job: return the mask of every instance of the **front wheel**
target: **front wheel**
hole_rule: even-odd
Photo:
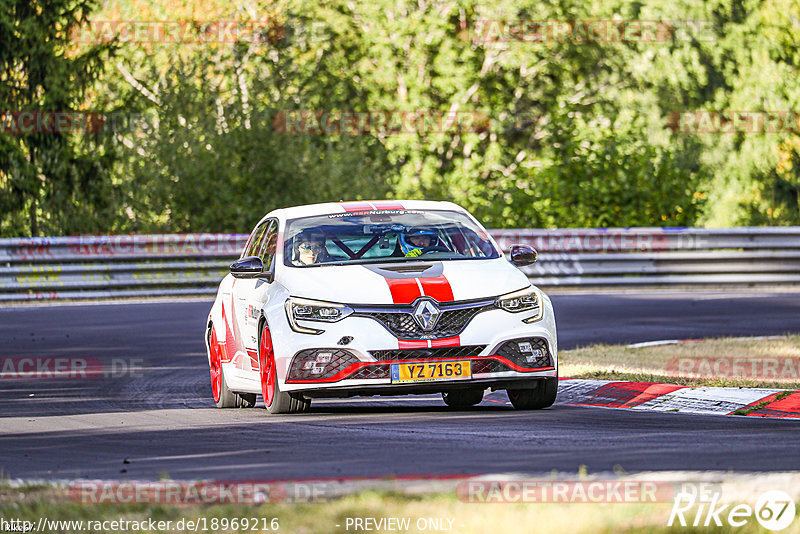
[[[541,409],[551,406],[556,400],[558,385],[558,377],[549,377],[540,380],[535,389],[511,389],[507,390],[508,397],[514,408],[522,410]]]
[[[274,352],[270,331],[268,326],[265,322],[260,333],[259,349],[260,375],[263,399],[266,408],[270,414],[280,414],[301,412],[307,410],[310,405],[310,401],[301,397],[295,397],[288,393],[280,391],[277,375]]]

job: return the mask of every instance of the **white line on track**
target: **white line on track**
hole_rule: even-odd
[[[663,345],[674,344],[689,342],[696,342],[703,341],[706,339],[700,338],[693,339],[681,339],[659,340],[637,343],[626,345],[626,348],[639,348]],[[739,340],[760,340],[779,339],[785,336],[741,336],[737,337],[724,337],[723,339],[734,341]]]

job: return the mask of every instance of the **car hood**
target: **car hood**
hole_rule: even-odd
[[[387,264],[333,265],[302,268],[283,268],[278,275],[280,281],[293,296],[350,304],[368,304],[377,305],[409,303],[421,296],[429,296],[441,302],[452,300],[458,301],[494,297],[527,287],[530,283],[525,275],[504,258],[489,260],[416,261],[412,262]]]

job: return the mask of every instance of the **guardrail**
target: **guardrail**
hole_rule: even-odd
[[[543,287],[565,286],[716,285],[800,285],[800,227],[750,227],[723,229],[685,228],[573,229],[541,230],[495,230],[490,233],[505,252],[515,243],[529,244],[540,252],[538,263],[523,269],[532,282]],[[0,301],[41,300],[214,294],[231,261],[238,256],[247,239],[246,234],[170,234],[166,235],[126,235],[0,239]]]
[[[530,244],[540,252],[539,262],[523,269],[534,284],[546,287],[558,286],[717,285],[757,286],[762,285],[800,285],[800,227],[740,227],[721,229],[691,228],[638,228],[614,229],[504,230],[493,231],[492,236],[505,251],[514,243]]]

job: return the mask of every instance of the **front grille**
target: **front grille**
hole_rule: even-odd
[[[516,364],[522,367],[528,368],[553,367],[553,360],[549,350],[547,340],[539,337],[533,338],[524,338],[516,339],[502,343],[493,353],[504,357]]]
[[[410,349],[384,350],[371,351],[370,354],[378,361],[436,360],[445,359],[467,358],[477,356],[485,349],[486,345],[466,345],[468,346],[448,347],[441,347]]]
[[[370,365],[362,368],[346,378],[349,379],[382,379],[390,377],[390,365],[386,364],[381,365]]]
[[[481,312],[496,309],[493,303],[489,304],[483,302],[476,305],[464,307],[463,305],[449,309],[445,306],[441,306],[441,313],[434,329],[430,331],[423,330],[415,321],[413,315],[413,307],[409,306],[398,309],[360,311],[358,309],[354,315],[372,318],[380,323],[399,339],[432,339],[452,337],[459,335],[474,317]]]
[[[297,353],[292,360],[287,378],[287,381],[298,380],[319,380],[329,378],[335,375],[348,366],[359,361],[357,357],[348,351],[337,349],[307,349]]]

